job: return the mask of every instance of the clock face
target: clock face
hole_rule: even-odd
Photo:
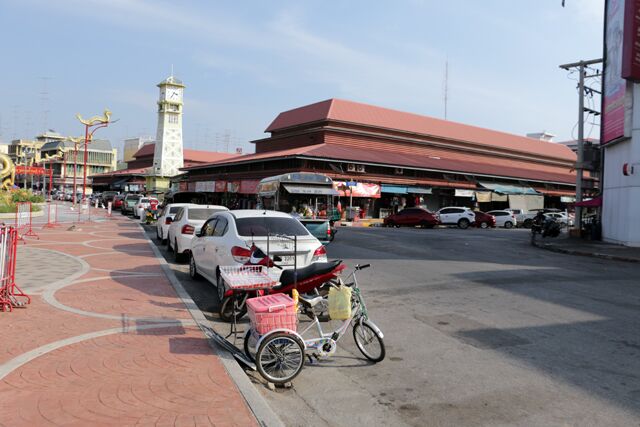
[[[180,89],[178,88],[167,88],[166,94],[166,99],[172,101],[176,101],[180,100]]]

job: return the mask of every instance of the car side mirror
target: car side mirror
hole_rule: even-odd
[[[200,230],[196,232],[195,235],[197,237],[203,237],[204,235],[202,230]]]

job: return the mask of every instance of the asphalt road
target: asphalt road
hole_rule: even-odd
[[[332,360],[306,367],[290,389],[269,390],[256,374],[253,381],[287,425],[370,425],[417,426],[576,425],[640,425],[640,265],[557,254],[529,246],[527,230],[340,228],[335,242],[328,246],[329,258],[343,258],[349,267],[357,263],[371,263],[373,267],[358,274],[371,318],[384,331],[388,357],[376,366],[365,361],[348,333]],[[189,279],[187,265],[172,265],[182,283],[208,318],[216,322],[217,300],[214,286]]]

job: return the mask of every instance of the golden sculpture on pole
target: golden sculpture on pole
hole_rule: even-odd
[[[13,187],[15,180],[15,166],[13,162],[9,156],[5,154],[0,154],[0,164],[1,168],[0,173],[0,188],[6,191],[11,189]]]
[[[93,126],[99,124],[107,124],[110,122],[111,112],[109,109],[105,109],[103,115],[104,116],[94,116],[86,120],[82,118],[80,114],[76,114],[76,118],[82,123],[87,126]]]

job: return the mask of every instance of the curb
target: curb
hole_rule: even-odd
[[[623,257],[614,255],[609,255],[600,253],[579,251],[577,250],[566,249],[558,247],[553,244],[546,243],[542,244],[536,242],[534,245],[536,247],[554,252],[572,255],[590,257],[609,260],[625,262],[636,263],[640,263],[640,259],[636,258]]]
[[[220,348],[212,339],[206,338],[210,347],[213,351],[220,359],[227,372],[237,387],[256,419],[259,425],[266,426],[284,426],[283,422],[279,418],[249,380],[246,374],[240,367],[233,356],[225,350]],[[171,283],[177,294],[193,318],[197,326],[201,328],[209,323],[206,318],[186,291],[165,259],[156,246],[147,235],[143,226],[138,223],[138,226],[151,247],[163,270]]]

